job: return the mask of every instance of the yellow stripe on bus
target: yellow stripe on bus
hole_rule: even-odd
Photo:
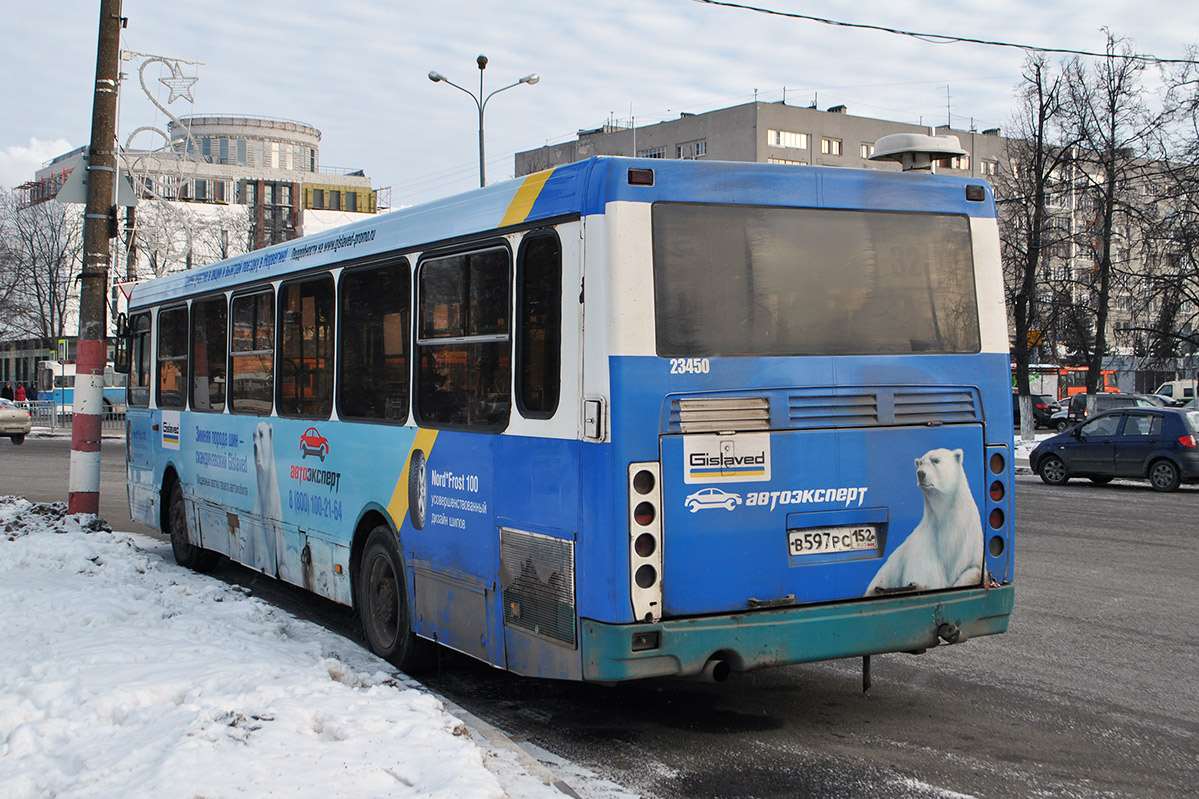
[[[439,431],[418,428],[416,435],[393,493],[388,505],[388,511],[398,530],[403,524],[404,518],[408,511],[408,481],[412,450],[419,449],[424,453],[427,462],[436,438]]]
[[[521,223],[526,220],[537,198],[554,170],[551,169],[528,176],[517,191],[500,223],[500,227]]]

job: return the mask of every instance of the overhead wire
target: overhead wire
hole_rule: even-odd
[[[1047,53],[1103,58],[1111,57],[1112,53],[1104,53],[1066,48],[1058,48],[957,36],[909,31],[891,27],[861,23],[852,23],[809,15],[783,11],[721,0],[692,0],[697,3],[743,10],[769,15],[810,21],[833,26],[876,31],[905,36],[934,44],[965,43]],[[1123,54],[1119,57],[1144,63],[1167,64],[1199,64],[1195,59],[1166,59],[1144,54]]]

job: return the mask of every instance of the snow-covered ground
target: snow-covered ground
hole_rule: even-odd
[[[67,515],[64,503],[37,505],[16,497],[0,497],[0,795],[3,799],[290,797],[409,797],[562,799],[551,773],[476,719],[468,727],[426,690],[352,642],[247,595],[246,591],[176,567],[167,545],[150,537],[111,531],[96,517]],[[595,799],[632,796],[593,775],[561,762],[571,787]]]

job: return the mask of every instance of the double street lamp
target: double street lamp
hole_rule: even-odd
[[[536,73],[521,77],[517,82],[493,91],[484,96],[483,75],[489,59],[484,55],[478,55],[477,63],[480,74],[480,86],[478,95],[454,83],[441,74],[435,71],[429,71],[428,78],[434,82],[444,82],[465,93],[473,99],[478,109],[479,169],[480,188],[486,185],[485,168],[484,119],[484,113],[487,102],[494,96],[499,93],[522,84],[535,85],[540,79]]]

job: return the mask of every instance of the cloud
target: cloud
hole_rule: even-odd
[[[0,151],[0,187],[11,188],[34,179],[35,173],[47,161],[72,149],[70,142],[62,138],[45,141],[30,137],[29,147],[15,145],[6,147]]]

